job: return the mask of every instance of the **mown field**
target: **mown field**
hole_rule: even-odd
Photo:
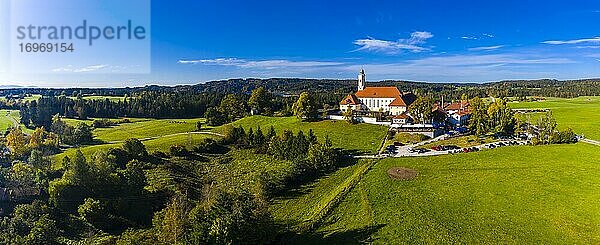
[[[171,145],[181,145],[185,146],[190,149],[195,145],[199,143],[206,138],[213,138],[217,137],[212,135],[206,134],[182,134],[180,135],[166,136],[155,139],[147,140],[142,141],[146,148],[150,152],[159,150],[167,152]],[[117,143],[92,145],[84,146],[79,148],[85,156],[91,156],[95,151],[102,150],[107,150],[114,148],[121,147],[122,142]],[[72,156],[77,148],[71,148],[59,154],[52,156],[54,168],[60,168],[62,160],[65,156]]]
[[[294,117],[280,117],[252,116],[237,121],[231,124],[238,127],[241,126],[247,129],[252,128],[255,130],[259,125],[265,134],[272,125],[278,133],[286,129],[296,132],[302,130],[306,136],[311,128],[317,136],[322,138],[328,135],[334,147],[363,152],[374,153],[379,149],[384,138],[387,132],[387,127],[368,124],[350,124],[344,121],[332,121],[328,120],[316,122],[304,122]],[[218,132],[222,130],[222,126],[214,130]]]
[[[338,243],[353,243],[359,241],[371,241],[375,243],[476,243],[574,243],[595,244],[600,243],[600,173],[600,152],[596,146],[579,143],[575,145],[527,146],[508,147],[474,153],[420,158],[388,158],[377,163],[348,195],[316,232],[298,238],[294,241],[300,244],[315,242]],[[408,181],[392,180],[385,172],[392,167],[408,167],[420,172],[416,180]],[[294,199],[302,200],[314,195],[309,193]],[[290,216],[282,210],[280,216]]]
[[[571,127],[577,134],[583,134],[588,138],[598,140],[600,140],[600,97],[579,97],[574,99],[548,98],[544,101],[534,102],[514,103],[510,103],[511,108],[538,108],[551,109],[556,120],[559,128]]]
[[[20,120],[20,114],[18,110],[0,110],[0,132],[5,132],[8,128],[12,128],[15,124],[15,122],[19,125],[24,132],[29,133],[34,132],[32,131],[34,130],[28,129],[24,126],[25,125],[19,124]]]
[[[107,128],[99,128],[94,130],[95,139],[106,142],[122,141],[131,138],[136,138],[140,139],[152,137],[170,135],[174,134],[191,132],[196,130],[196,122],[205,122],[205,119],[148,119],[146,120],[133,121],[132,123],[125,123],[115,126]]]
[[[0,132],[3,132],[10,128],[14,126],[14,121],[19,119],[13,117],[12,112],[14,112],[18,114],[18,111],[2,110],[0,110]]]
[[[92,95],[88,96],[83,96],[82,98],[86,100],[104,100],[108,99],[113,102],[123,101],[122,100],[126,97],[116,96],[101,96]],[[72,99],[77,99],[77,97],[70,96],[69,98]]]
[[[171,145],[182,145],[187,147],[191,150],[193,146],[199,143],[206,138],[213,138],[217,136],[196,132],[196,121],[205,122],[204,118],[190,119],[150,119],[136,118],[130,119],[131,123],[122,123],[115,126],[104,128],[98,128],[93,130],[94,139],[99,144],[93,145],[83,146],[79,148],[86,156],[91,156],[96,150],[107,150],[113,148],[120,147],[125,140],[131,138],[136,138],[142,141],[149,152],[157,150],[168,151]],[[74,154],[76,148],[71,148],[60,154],[53,156],[54,164],[55,168],[59,168],[63,157]],[[71,119],[63,119],[67,124],[74,125],[81,122],[91,125],[94,119],[83,120]],[[110,119],[117,121],[116,119]]]

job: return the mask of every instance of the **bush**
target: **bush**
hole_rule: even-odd
[[[179,145],[172,145],[169,150],[171,156],[176,156],[181,157],[189,155],[189,153],[187,149],[183,146]]]
[[[211,153],[216,154],[214,153],[219,153],[222,147],[215,140],[208,138],[202,140],[198,145],[194,147],[194,151],[197,153]]]
[[[104,118],[105,119],[98,119],[94,120],[92,125],[93,125],[94,128],[105,128],[110,127],[115,125],[115,123],[108,119]]]
[[[571,128],[567,128],[567,129],[561,131],[557,131],[552,134],[551,137],[551,142],[554,144],[564,144],[575,143],[576,141],[576,136],[572,129]]]
[[[152,156],[156,158],[168,158],[168,156],[165,152],[161,151],[155,151],[151,153]]]
[[[106,222],[105,218],[104,218],[106,214],[105,205],[99,201],[92,198],[85,198],[84,203],[79,206],[77,211],[80,216],[86,221],[98,228],[103,229],[102,224],[109,225]]]
[[[130,138],[125,141],[122,147],[129,155],[131,157],[137,159],[141,159],[146,158],[148,154],[144,144],[140,141],[139,140],[134,138]]]

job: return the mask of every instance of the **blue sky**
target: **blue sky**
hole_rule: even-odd
[[[87,87],[130,86],[149,84],[192,84],[219,79],[284,77],[354,79],[359,69],[364,68],[370,81],[389,79],[437,82],[481,82],[508,79],[525,79],[548,78],[567,79],[600,77],[600,2],[596,1],[311,1],[200,1],[152,0],[152,25],[151,72],[147,74],[95,74],[84,67],[71,74],[9,74],[0,68],[0,84],[13,84],[49,87],[83,86]],[[94,68],[113,65],[102,63],[100,57],[90,56],[86,65]]]

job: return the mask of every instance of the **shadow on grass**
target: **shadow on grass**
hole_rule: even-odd
[[[382,228],[386,226],[383,224],[379,224],[351,230],[338,230],[331,232],[324,233],[322,232],[310,232],[301,234],[289,233],[282,234],[281,238],[276,242],[279,244],[360,244],[371,243],[373,242],[372,235],[379,231]]]
[[[326,178],[340,169],[353,165],[358,164],[358,159],[347,157],[342,154],[340,161],[335,167],[330,170],[312,175],[312,177],[303,178],[289,182],[288,187],[283,190],[274,193],[276,198],[276,199],[283,200],[295,199],[303,195],[309,194],[315,186],[321,179]]]

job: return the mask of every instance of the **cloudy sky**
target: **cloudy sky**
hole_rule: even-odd
[[[128,67],[112,64],[100,55],[92,55],[84,62],[78,61],[42,72],[14,74],[8,71],[6,61],[0,61],[0,85],[21,85],[51,87],[80,86],[84,87],[133,86],[149,84],[193,84],[213,80],[232,78],[298,77],[303,78],[355,78],[359,69],[364,68],[370,81],[390,79],[436,82],[482,82],[509,79],[529,79],[546,78],[567,79],[600,77],[600,1],[360,1],[207,1],[157,1],[151,1],[151,69],[150,73],[128,72]],[[7,7],[1,10],[0,16],[6,16]]]

